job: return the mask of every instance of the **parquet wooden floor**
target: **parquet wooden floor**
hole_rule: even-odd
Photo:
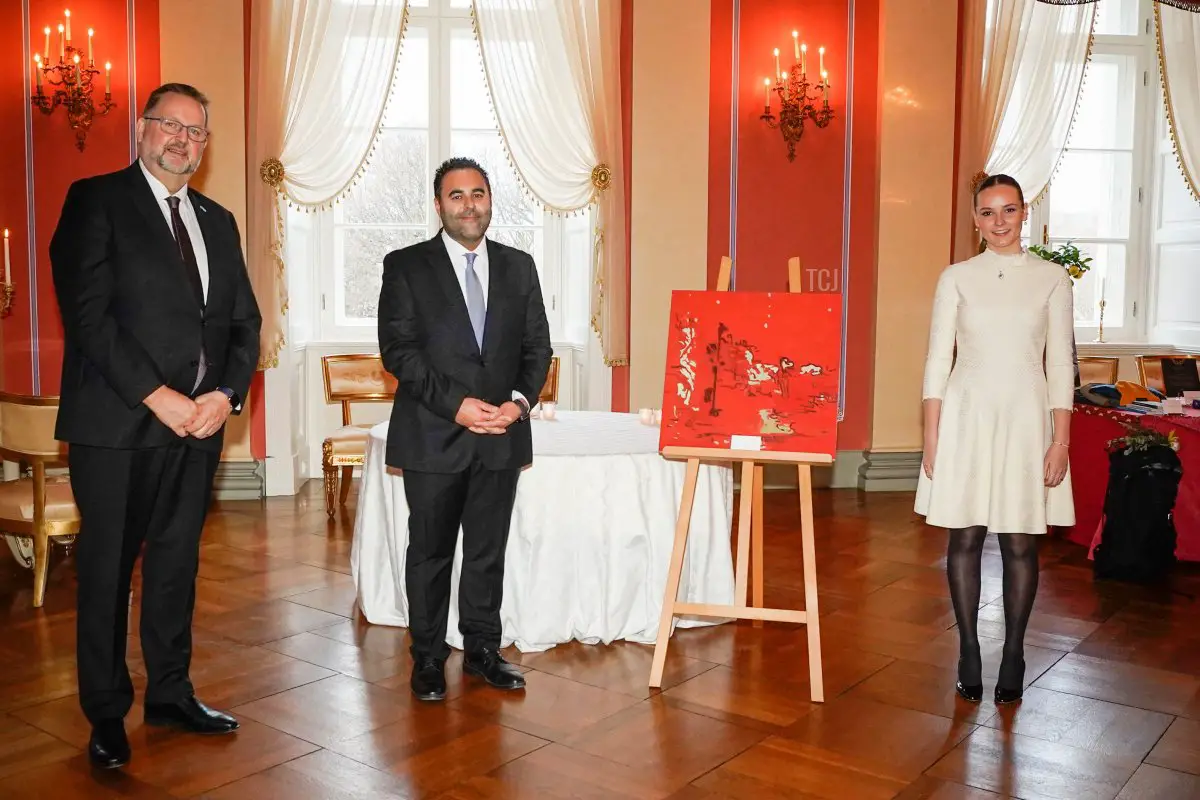
[[[809,703],[804,629],[780,624],[733,624],[678,633],[670,652],[663,692],[646,689],[652,648],[635,644],[566,645],[538,654],[509,653],[528,673],[526,695],[505,695],[462,677],[457,655],[447,667],[451,696],[445,704],[419,704],[407,691],[410,663],[404,631],[367,625],[355,616],[349,562],[353,508],[327,523],[316,482],[297,497],[218,505],[206,532],[197,596],[193,679],[201,699],[241,718],[237,735],[209,738],[145,729],[137,704],[127,722],[134,754],[127,769],[93,775],[84,754],[89,731],[74,694],[74,567],[57,551],[46,608],[31,609],[31,577],[5,554],[0,560],[0,798],[321,798],[676,798],[680,800],[795,798],[937,800],[996,797],[1146,800],[1200,799],[1200,569],[1183,569],[1171,587],[1155,591],[1094,583],[1081,548],[1049,539],[1042,551],[1042,579],[1026,650],[1028,691],[1021,706],[998,711],[988,699],[974,707],[955,697],[956,632],[944,575],[944,536],[911,514],[911,495],[818,491],[818,552],[827,703]],[[767,603],[798,606],[801,575],[795,497],[767,495]],[[981,618],[988,693],[995,678],[1003,629],[1001,563],[993,538],[985,555]],[[131,665],[141,672],[137,635],[128,639]]]

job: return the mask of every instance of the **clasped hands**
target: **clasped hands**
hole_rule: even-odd
[[[182,438],[189,436],[199,439],[208,438],[220,430],[228,418],[232,410],[228,396],[220,391],[208,392],[193,399],[166,386],[161,386],[147,397],[144,403],[161,422]]]
[[[521,408],[515,401],[508,401],[497,407],[475,398],[464,398],[455,418],[456,422],[476,434],[503,434],[511,424],[521,417]]]

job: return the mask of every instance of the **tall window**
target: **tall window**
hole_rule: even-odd
[[[441,226],[433,207],[432,178],[438,164],[454,155],[475,158],[488,172],[493,195],[493,214],[488,237],[531,253],[537,265],[554,342],[583,345],[587,338],[591,263],[591,218],[585,213],[564,217],[548,214],[525,192],[507,156],[491,107],[480,53],[472,28],[469,0],[410,0],[409,20],[379,140],[361,180],[341,203],[314,215],[291,214],[289,228],[308,227],[298,235],[316,260],[320,298],[311,304],[319,320],[311,339],[373,341],[383,260],[388,252],[433,237]]]
[[[1158,98],[1156,52],[1150,0],[1102,0],[1097,5],[1095,39],[1068,144],[1043,201],[1031,211],[1026,238],[1055,247],[1070,240],[1092,259],[1091,270],[1075,283],[1075,323],[1080,342],[1093,338],[1099,323],[1100,302],[1103,298],[1106,341],[1137,341],[1145,335],[1145,296],[1149,254],[1149,198],[1156,113]]]

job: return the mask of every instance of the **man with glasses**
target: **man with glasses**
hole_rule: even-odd
[[[146,669],[145,722],[206,734],[229,733],[239,726],[232,717],[210,709],[195,697],[189,674],[192,647],[191,630],[200,537],[222,448],[224,424],[230,414],[239,412],[258,363],[260,316],[244,263],[237,224],[229,211],[188,186],[209,139],[207,99],[191,85],[166,84],[151,93],[136,127],[138,159],[127,169],[78,181],[69,190],[50,247],[54,283],[66,335],[56,438],[68,443],[71,485],[82,522],[76,557],[78,580],[77,661],[81,705],[92,726],[88,758],[99,768],[123,767],[131,755],[123,721],[133,702],[133,688],[125,659],[130,588],[133,566],[143,548],[140,639]]]

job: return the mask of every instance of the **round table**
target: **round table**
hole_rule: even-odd
[[[658,427],[643,424],[636,414],[559,411],[555,420],[531,419],[534,463],[520,475],[507,550],[502,609],[503,645],[515,644],[522,652],[539,651],[573,639],[592,644],[621,640],[655,643],[685,471],[685,463],[664,459],[658,453]],[[404,581],[408,510],[401,473],[384,465],[388,425],[385,421],[370,430],[356,515],[351,562],[360,607],[370,623],[407,627],[407,605]],[[729,465],[702,465],[700,471],[679,597],[685,603],[733,604],[734,580],[730,542],[733,505],[733,472]],[[461,650],[457,592],[462,557],[461,530],[453,567],[447,643]],[[677,626],[718,625],[722,620],[676,617]]]

